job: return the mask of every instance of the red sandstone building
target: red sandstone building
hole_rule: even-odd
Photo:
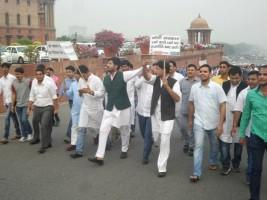
[[[54,24],[54,0],[0,0],[0,44],[8,45],[12,43],[16,42],[17,39],[27,38],[33,41],[40,41],[43,43],[48,40],[55,40],[55,32],[56,32]]]

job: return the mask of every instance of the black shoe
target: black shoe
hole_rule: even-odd
[[[189,149],[189,145],[185,144],[187,145],[184,145],[183,150],[184,153],[188,153]]]
[[[42,154],[46,152],[45,148],[41,148],[37,151],[41,154]]]
[[[165,177],[167,173],[168,172],[158,172],[158,175],[157,176],[161,178],[161,177]]]
[[[142,162],[143,165],[147,165],[149,162],[149,160],[147,159],[143,159]]]
[[[121,152],[120,157],[120,159],[126,159],[128,157],[127,152]]]
[[[131,132],[130,134],[130,138],[134,138],[135,136],[134,132]]]
[[[100,166],[104,164],[104,160],[100,160],[95,157],[93,158],[88,158],[89,161],[97,164]]]
[[[194,149],[193,148],[189,148],[188,154],[191,158],[194,154]]]
[[[43,148],[46,149],[53,147],[52,146],[51,144],[50,144],[46,147]]]
[[[30,145],[34,145],[40,143],[40,140],[39,139],[35,139],[31,141],[30,144]]]
[[[239,167],[234,167],[233,170],[233,172],[238,173],[242,172],[241,171]]]
[[[82,157],[84,155],[75,153],[73,154],[71,154],[70,157],[74,159]]]

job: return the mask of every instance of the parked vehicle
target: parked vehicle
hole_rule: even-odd
[[[47,47],[46,45],[40,45],[42,46],[37,46],[36,49],[37,55],[38,53],[37,58],[37,62],[48,62],[52,59],[50,59],[48,54]]]
[[[8,51],[7,59],[6,57],[7,61],[7,62],[12,63],[17,63],[22,64],[29,61],[28,57],[24,54],[25,50],[26,50],[27,46],[8,46],[6,49],[7,53]]]
[[[0,63],[8,62],[7,61],[8,52],[6,51],[6,47],[4,46],[0,46]]]

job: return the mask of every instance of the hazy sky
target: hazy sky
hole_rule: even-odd
[[[131,39],[138,35],[167,34],[180,35],[183,40],[187,40],[187,36],[186,29],[189,28],[191,21],[195,19],[199,14],[208,21],[209,25],[213,30],[212,35],[212,41],[216,42],[220,41],[232,43],[246,42],[265,46],[267,43],[267,14],[264,15],[264,10],[266,13],[267,4],[267,0],[56,0],[55,7],[55,22],[58,36],[66,34],[68,35],[70,26],[81,26],[87,28],[87,34],[91,35],[104,29],[108,29],[117,32],[123,33],[125,37]]]

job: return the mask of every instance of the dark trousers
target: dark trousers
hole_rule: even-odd
[[[40,131],[41,133],[41,147],[44,148],[49,146],[50,143],[51,145],[51,136],[53,124],[53,106],[40,107],[36,107],[35,105],[33,113],[33,117],[32,121],[34,133],[34,140],[36,140],[40,139]]]
[[[230,168],[231,164],[231,152],[230,154],[231,147],[231,143],[226,143],[220,140],[219,141],[219,150],[220,148],[221,161],[223,169],[227,169]],[[242,145],[238,143],[234,143],[234,155],[232,161],[232,167],[235,168],[239,168],[241,160],[242,154],[242,149],[243,149]]]
[[[264,153],[267,149],[267,142],[264,142],[264,140],[252,133],[250,139],[250,147],[252,158],[252,168],[250,180],[250,190],[251,200],[260,200],[260,191],[261,181],[262,169]]]
[[[243,145],[242,147],[242,145],[238,143],[234,143],[234,158],[232,160],[232,164],[233,168],[239,168],[242,156]]]
[[[71,116],[69,121],[67,130],[66,135],[68,138],[71,138],[71,131],[72,123],[72,119]],[[70,111],[72,109],[73,101],[74,100],[69,100],[69,105]]]
[[[151,122],[151,118],[149,117],[145,117],[138,114],[139,123],[140,129],[141,134],[144,140],[144,144],[143,157],[144,159],[148,159],[149,155],[150,154],[153,143],[152,132]]]
[[[246,137],[247,149],[247,164],[246,177],[246,181],[249,182],[250,182],[251,175],[252,169],[252,154],[250,144],[250,138],[248,137]]]
[[[5,106],[7,111],[6,112],[5,123],[4,138],[8,139],[9,135],[10,127],[10,119],[14,120],[13,121],[16,132],[17,137],[18,136],[21,136],[20,126],[19,125],[18,118],[16,114],[17,113],[12,112],[11,109],[12,105],[11,103],[6,105]]]

